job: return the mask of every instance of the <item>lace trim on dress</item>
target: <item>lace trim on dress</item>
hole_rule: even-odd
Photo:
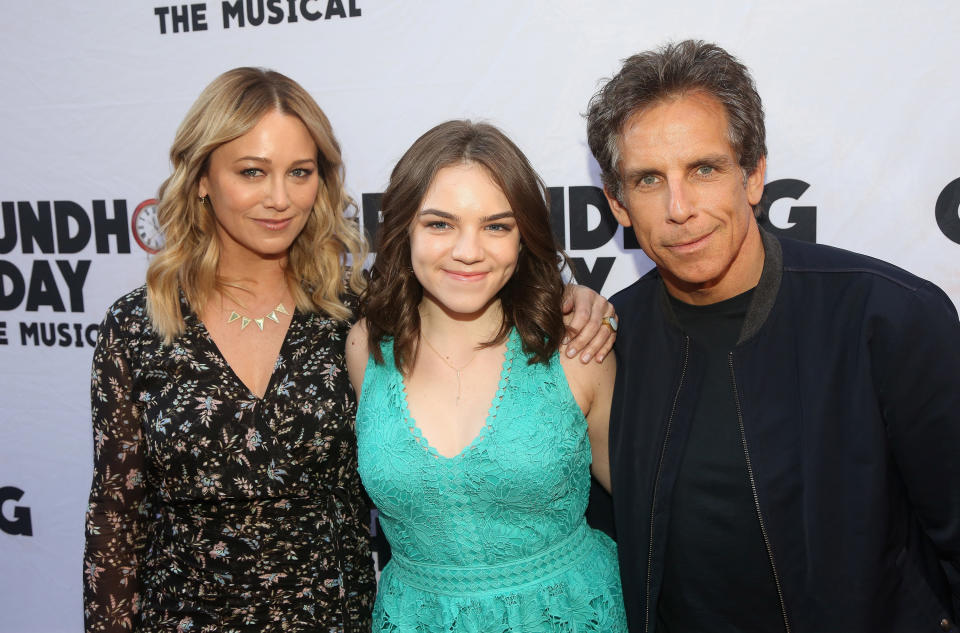
[[[606,539],[599,543],[590,538],[578,563],[554,582],[547,581],[533,592],[520,587],[486,596],[476,594],[446,595],[426,593],[402,581],[387,578],[388,590],[383,590],[375,608],[375,631],[397,633],[625,633],[619,581],[616,568],[606,564],[596,548],[609,550],[608,555],[615,555],[614,545]]]
[[[493,431],[493,424],[503,398],[505,390],[508,384],[514,358],[518,352],[517,348],[519,340],[516,330],[514,329],[509,333],[497,390],[491,402],[485,423],[476,436],[467,446],[454,456],[448,457],[438,452],[436,448],[431,445],[411,414],[409,409],[407,392],[401,372],[395,372],[390,387],[395,399],[395,403],[402,413],[404,423],[416,442],[420,444],[430,456],[442,461],[456,460],[468,454],[477,448]]]

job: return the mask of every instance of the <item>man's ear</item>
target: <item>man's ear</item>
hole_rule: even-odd
[[[604,186],[603,191],[604,195],[613,214],[618,223],[624,227],[630,227],[632,224],[629,214],[627,210],[616,197],[612,195],[606,186]]]
[[[749,174],[746,180],[746,192],[748,201],[751,206],[756,206],[760,201],[763,193],[765,178],[766,159],[762,155],[757,163],[755,168],[751,174]]]

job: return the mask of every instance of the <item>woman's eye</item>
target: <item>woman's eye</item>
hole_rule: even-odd
[[[291,171],[291,175],[297,178],[306,178],[313,174],[313,169],[303,168],[296,168]]]
[[[241,171],[241,174],[246,177],[251,178],[255,177],[261,174],[263,171],[258,168],[248,168]]]

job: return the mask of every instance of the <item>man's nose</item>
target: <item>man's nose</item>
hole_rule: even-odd
[[[681,179],[669,183],[668,216],[669,221],[677,223],[682,223],[688,220],[694,211],[693,198],[692,194],[689,190],[688,184]]]

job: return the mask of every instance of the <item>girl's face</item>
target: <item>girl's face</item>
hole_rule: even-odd
[[[273,111],[268,113],[247,133],[219,147],[211,154],[207,171],[200,179],[198,192],[201,197],[208,195],[217,223],[217,233],[224,257],[285,257],[288,250],[305,225],[317,197],[319,182],[317,159],[318,149],[305,125],[297,117]]]
[[[515,272],[520,249],[520,235],[514,213],[505,195],[483,166],[473,163],[463,163],[439,169],[418,208],[410,229],[411,262],[414,273],[423,288],[425,302],[434,304],[452,316],[472,318],[483,316],[491,307],[499,304],[498,294]]]

